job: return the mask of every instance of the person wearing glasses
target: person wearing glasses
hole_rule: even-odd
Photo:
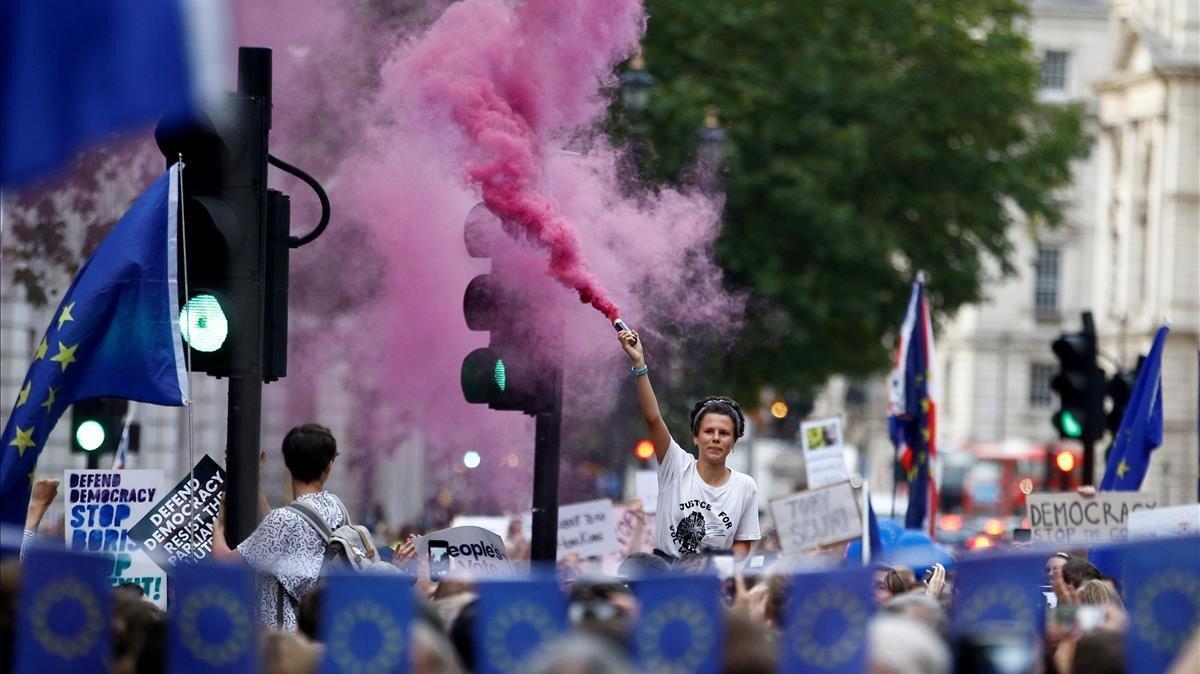
[[[642,342],[633,330],[620,330],[618,338],[631,363],[639,403],[658,461],[657,475],[659,492],[655,536],[655,553],[673,562],[683,556],[710,551],[731,550],[738,561],[750,552],[753,542],[761,538],[756,499],[757,485],[750,476],[727,467],[726,460],[745,430],[745,419],[738,403],[728,397],[708,397],[695,404],[690,415],[692,439],[698,456],[694,459],[672,437],[663,419],[650,381]]]

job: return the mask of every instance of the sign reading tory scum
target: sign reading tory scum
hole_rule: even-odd
[[[212,548],[212,523],[218,514],[225,481],[225,471],[210,457],[205,455],[191,472],[183,476],[182,480],[168,493],[130,530],[130,537],[138,541],[149,556],[163,568],[179,561],[198,561],[208,558]]]
[[[112,567],[109,580],[112,585],[133,584],[140,586],[147,597],[161,607],[166,607],[166,575],[146,554],[142,545],[132,534],[132,528],[153,506],[165,490],[162,470],[69,470],[64,473],[66,522],[65,533],[67,546],[72,550],[99,553],[111,559]]]
[[[841,482],[830,486],[801,492],[770,503],[771,512],[776,525],[782,549],[785,554],[794,555],[826,545],[857,539],[862,533],[862,523],[857,497],[849,482]]]

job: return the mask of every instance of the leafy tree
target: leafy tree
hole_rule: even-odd
[[[644,48],[649,69],[660,79],[642,123],[653,151],[641,152],[643,174],[651,181],[685,182],[695,162],[696,136],[706,105],[717,105],[728,135],[725,227],[717,251],[733,287],[751,291],[746,326],[731,354],[721,356],[723,385],[748,398],[763,384],[810,391],[833,373],[865,376],[887,365],[889,340],[900,320],[916,269],[927,271],[931,303],[942,313],[980,299],[990,259],[1005,275],[1014,271],[1009,233],[1019,219],[1056,224],[1061,214],[1055,191],[1070,183],[1072,160],[1084,157],[1089,147],[1079,107],[1037,103],[1038,70],[1026,33],[1026,4],[1016,0],[813,0],[807,2],[687,0],[648,0],[649,23]]]

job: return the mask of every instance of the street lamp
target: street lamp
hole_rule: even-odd
[[[650,92],[658,83],[657,79],[645,70],[645,58],[640,46],[631,59],[629,69],[620,76],[621,93],[623,105],[628,115],[634,120],[639,119],[647,106]]]

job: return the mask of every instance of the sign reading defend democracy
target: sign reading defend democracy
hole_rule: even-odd
[[[1030,524],[1033,540],[1039,542],[1071,544],[1089,544],[1119,542],[1128,539],[1128,519],[1131,512],[1157,508],[1157,497],[1133,492],[1101,492],[1087,497],[1074,493],[1050,493],[1030,494],[1027,501]]]
[[[794,555],[823,546],[852,540],[862,536],[861,514],[855,492],[848,481],[817,489],[804,491],[785,498],[771,502],[770,506],[784,554]]]
[[[137,541],[151,558],[164,568],[179,561],[198,561],[208,558],[212,548],[212,523],[219,512],[221,497],[224,491],[225,473],[211,457],[205,455],[189,473],[130,529],[130,537]]]
[[[65,533],[67,547],[74,551],[83,551],[102,554],[111,560],[112,566],[109,581],[112,585],[133,584],[140,586],[147,597],[161,607],[166,607],[166,575],[146,554],[141,544],[131,533],[131,529],[153,506],[165,490],[162,470],[70,470],[64,472],[66,524]]]

